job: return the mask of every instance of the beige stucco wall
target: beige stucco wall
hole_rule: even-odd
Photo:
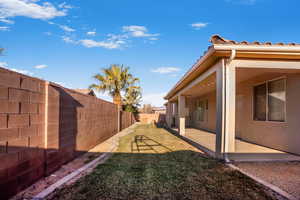
[[[236,137],[244,140],[253,143],[284,151],[293,153],[300,154],[300,78],[300,74],[290,74],[268,73],[237,84],[236,109]],[[286,85],[287,88],[286,95],[287,100],[286,105],[286,122],[270,122],[254,121],[252,116],[253,102],[252,100],[253,96],[253,86],[263,82],[267,80],[271,80],[283,76],[285,76],[287,80]],[[187,118],[187,126],[190,127],[206,130],[212,132],[216,132],[216,90],[199,97],[188,98],[186,107],[189,109],[189,115]],[[207,99],[209,104],[207,113],[203,122],[197,120],[195,112],[196,108],[196,102],[198,99],[203,100]]]
[[[300,74],[290,74],[286,75],[287,81],[286,88],[286,96],[287,100],[286,105],[286,122],[270,122],[254,121],[253,118],[252,106],[253,90],[253,86],[263,81],[273,79],[284,75],[286,74],[275,74],[263,75],[241,83],[237,85],[236,114],[236,136],[244,140],[269,147],[288,152],[300,154],[300,80]]]
[[[189,115],[187,124],[191,127],[197,128],[205,130],[212,132],[216,132],[216,91],[213,91],[209,93],[198,97],[190,98],[187,99],[187,107],[189,111]],[[208,100],[208,109],[205,114],[205,118],[204,121],[201,121],[197,120],[195,111],[196,109],[196,101],[199,100]]]

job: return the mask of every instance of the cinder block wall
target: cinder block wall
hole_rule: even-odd
[[[66,89],[54,84],[49,83],[48,92],[48,123],[47,136],[48,140],[47,163],[47,175],[58,168],[64,163],[72,159],[79,154],[83,153],[117,133],[118,124],[118,112],[117,107],[115,104],[87,95],[82,94],[72,90]],[[131,115],[131,113],[127,113],[126,114]]]
[[[122,111],[121,114],[121,129],[124,129],[128,127],[134,123],[135,123],[135,119],[133,115],[131,113]]]
[[[4,69],[0,69],[0,199],[5,199],[10,196],[21,190],[41,177],[44,172],[44,136],[45,122],[44,118],[45,112],[45,82],[40,80],[18,74]]]
[[[139,118],[140,122],[145,124],[156,123],[162,123],[162,124],[166,122],[166,114],[162,114],[156,113],[158,114],[151,114],[141,113],[140,115],[139,113]]]
[[[58,85],[0,68],[0,199],[6,199],[11,196],[30,185],[40,178],[49,174],[57,169],[63,164],[73,159],[78,155],[87,151],[96,145],[104,141],[118,132],[118,121],[120,121],[120,126],[122,130],[135,122],[134,118],[131,113],[123,112],[119,115],[117,107],[115,104],[87,95],[82,94],[72,90],[64,88]],[[117,120],[120,115],[121,120]]]

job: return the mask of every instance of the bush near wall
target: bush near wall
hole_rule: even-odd
[[[119,116],[117,105],[91,96],[79,93],[73,90],[67,89],[56,84],[51,83],[4,69],[0,68],[0,175],[0,199],[6,199],[27,187],[42,177],[48,175],[65,163],[71,160],[112,136],[118,132],[118,121],[121,129],[126,128],[135,122],[134,118],[131,113],[123,112]]]

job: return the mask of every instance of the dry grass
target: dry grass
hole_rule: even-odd
[[[121,138],[119,147],[116,153],[104,164],[100,165],[89,175],[81,179],[73,185],[65,187],[56,193],[53,199],[135,199],[143,200],[150,199],[203,199],[207,200],[218,199],[241,199],[245,200],[250,199],[273,199],[265,189],[248,178],[236,171],[232,171],[223,164],[205,156],[201,152],[165,130],[151,126],[141,125],[131,134]]]

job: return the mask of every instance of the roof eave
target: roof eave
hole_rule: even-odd
[[[226,58],[230,57],[232,50],[236,50],[236,58],[262,58],[267,59],[265,58],[278,59],[300,59],[300,46],[293,46],[271,45],[273,46],[267,45],[231,45],[225,44],[227,45],[221,44],[222,45],[213,44],[209,49],[185,74],[167,94],[164,98],[166,100],[170,99],[180,91],[184,86],[183,84],[185,80],[190,77],[192,73],[196,71],[204,63],[210,60],[216,60],[219,58]]]
[[[182,83],[198,69],[199,69],[199,66],[201,66],[209,61],[216,59],[221,56],[221,57],[225,57],[225,52],[220,52],[221,54],[218,53],[214,47],[215,46],[210,46],[207,52],[191,67],[185,74],[175,85],[167,94],[164,98],[166,100],[170,99],[171,98],[178,92],[178,88],[182,87]],[[229,56],[231,55],[229,54],[228,54]]]

